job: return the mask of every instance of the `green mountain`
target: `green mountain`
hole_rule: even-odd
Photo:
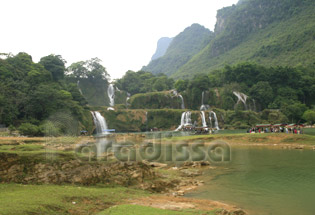
[[[210,41],[214,36],[212,32],[204,27],[198,24],[193,24],[178,35],[173,39],[166,52],[163,56],[157,59],[151,61],[147,66],[142,68],[142,70],[151,72],[154,74],[164,73],[165,74],[170,75],[174,73],[181,67],[186,63],[196,54],[202,50]]]
[[[152,57],[151,60],[154,60],[159,58],[163,56],[166,52],[169,46],[173,39],[174,38],[163,37],[158,40],[157,47],[156,51]]]
[[[167,74],[176,79],[182,78],[186,79],[190,78],[199,73],[208,73],[227,64],[234,64],[245,61],[255,62],[265,66],[295,66],[299,65],[308,66],[313,65],[315,57],[315,16],[315,1],[311,0],[276,0],[272,1],[266,0],[244,0],[235,5],[218,10],[217,17],[217,22],[215,27],[214,36],[208,38],[209,43],[204,48],[175,70],[169,71]],[[166,69],[166,65],[155,65],[155,68]],[[174,55],[181,56],[186,54],[183,52],[178,52]],[[166,54],[163,61],[167,61]]]

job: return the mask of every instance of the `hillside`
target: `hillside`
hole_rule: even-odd
[[[199,52],[209,43],[213,36],[213,33],[209,30],[198,24],[194,24],[187,28],[173,39],[166,52],[164,56],[154,60],[149,63],[148,66],[142,68],[142,70],[151,72],[154,74],[164,73],[165,74],[170,75],[177,71],[180,67],[189,61],[193,56]]]
[[[163,37],[158,40],[157,45],[156,51],[153,56],[152,55],[151,61],[159,58],[163,56],[166,52],[169,46],[173,39],[174,38]]]
[[[273,1],[261,0],[247,0],[232,6],[223,8],[217,12],[217,21],[214,33],[206,46],[192,57],[185,63],[173,70],[169,70],[170,65],[158,62],[152,67],[149,63],[148,70],[155,73],[157,67],[161,71],[168,70],[165,73],[176,79],[182,78],[185,79],[192,78],[195,74],[202,73],[208,73],[227,64],[235,64],[246,61],[255,62],[265,66],[295,66],[299,65],[308,66],[313,65],[315,57],[315,52],[311,51],[315,49],[315,16],[314,12],[315,8],[315,2],[310,0],[277,0]],[[172,58],[166,55],[162,58],[164,62],[172,62]],[[187,53],[183,52],[177,52],[178,59]]]

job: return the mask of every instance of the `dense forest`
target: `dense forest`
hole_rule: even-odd
[[[227,65],[222,69],[212,72],[207,75],[203,74],[196,75],[192,80],[176,80],[175,87],[188,101],[189,108],[196,109],[200,107],[201,96],[203,91],[207,92],[204,103],[214,107],[225,109],[225,110],[239,108],[246,110],[242,103],[236,108],[237,98],[232,92],[241,92],[247,95],[248,109],[255,111],[261,111],[265,109],[278,109],[287,116],[289,122],[297,122],[301,120],[304,112],[310,108],[314,108],[315,102],[315,68],[311,69],[307,69],[302,67],[266,67],[251,63],[242,63],[232,66]],[[253,102],[253,101],[255,101],[255,108]]]
[[[20,53],[14,56],[1,54],[6,58],[0,60],[0,120],[1,124],[9,126],[12,131],[19,125],[21,132],[30,133],[34,135],[42,135],[50,124],[46,122],[51,116],[58,120],[58,115],[62,114],[74,119],[78,122],[77,129],[87,127],[89,123],[89,113],[86,100],[81,94],[76,84],[67,80],[72,77],[84,77],[88,79],[105,79],[108,75],[105,68],[101,65],[99,59],[95,58],[85,62],[73,63],[67,71],[65,65],[66,61],[59,55],[51,55],[42,57],[38,63],[34,63],[31,56],[26,53]],[[59,129],[67,129],[65,123],[65,127]],[[49,131],[55,133],[60,131]]]
[[[59,55],[43,56],[37,64],[29,54],[21,52],[16,55],[0,53],[0,125],[7,127],[12,131],[18,129],[21,134],[30,135],[58,135],[58,133],[77,133],[81,130],[93,130],[93,121],[90,110],[101,110],[114,122],[119,113],[124,113],[122,117],[131,123],[136,122],[144,129],[143,118],[136,118],[139,114],[144,117],[147,109],[151,109],[151,118],[164,128],[160,114],[169,114],[168,124],[174,126],[182,110],[170,110],[174,109],[187,109],[199,111],[200,107],[221,112],[220,117],[222,124],[224,116],[231,119],[225,121],[233,128],[249,126],[258,122],[266,121],[292,123],[315,123],[315,73],[314,50],[315,31],[314,0],[278,0],[274,1],[260,0],[244,0],[233,6],[224,8],[218,11],[215,31],[211,32],[202,26],[195,24],[187,28],[173,39],[167,38],[167,50],[140,71],[127,71],[122,78],[111,81],[108,73],[98,58],[73,63],[66,68],[66,60]],[[255,120],[239,123],[243,116],[252,114]],[[114,92],[114,104],[111,105],[108,90],[110,86]],[[129,125],[121,120],[120,124],[125,130]],[[114,112],[106,112],[109,105]],[[134,114],[133,118],[128,116],[130,110]],[[75,131],[67,131],[73,127]],[[133,125],[133,131],[138,130]],[[66,124],[73,121],[73,125]],[[58,124],[57,128],[51,124]]]
[[[305,67],[312,66],[314,62],[315,36],[315,2],[311,0],[278,0],[274,1],[262,0],[246,0],[235,5],[218,10],[217,15],[217,20],[214,32],[209,32],[203,39],[196,43],[195,36],[200,29],[196,27],[187,29],[174,38],[168,49],[163,57],[151,61],[148,66],[143,68],[146,71],[150,71],[156,74],[162,72],[175,79],[191,79],[196,74],[206,74],[216,69],[220,69],[227,64],[231,65],[247,61],[254,62],[264,66],[289,66],[294,67],[300,65]],[[194,50],[183,52],[177,48],[183,42],[188,50]],[[196,49],[196,44],[200,44],[200,50]]]
[[[163,74],[154,75],[144,71],[128,71],[123,77],[112,82],[117,90],[116,95],[125,95],[131,99],[115,97],[115,109],[164,109],[167,113],[167,109],[182,109],[181,101],[177,95],[183,96],[185,109],[198,110],[202,104],[213,110],[260,112],[267,110],[278,110],[277,119],[283,122],[294,122],[298,123],[305,122],[313,123],[315,119],[315,68],[293,67],[265,67],[257,64],[245,62],[235,65],[227,65],[223,68],[206,74],[197,74],[190,80],[179,79],[175,81]],[[105,68],[97,58],[71,64],[67,69],[65,65],[66,61],[59,55],[51,55],[42,57],[38,63],[34,63],[31,56],[25,53],[20,53],[14,56],[8,55],[0,59],[0,122],[12,130],[18,129],[21,134],[39,135],[65,133],[69,127],[75,128],[75,133],[82,129],[87,129],[93,127],[90,110],[98,109],[88,102],[88,94],[83,93],[76,81],[88,82],[90,90],[103,90],[104,97],[108,97],[107,90],[110,78]],[[240,102],[234,92],[246,94],[247,98],[246,105]],[[51,123],[61,124],[56,131]],[[104,86],[99,89],[98,82]],[[76,123],[69,126],[70,121]]]

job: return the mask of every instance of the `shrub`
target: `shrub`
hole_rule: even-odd
[[[40,133],[39,127],[30,123],[23,123],[19,126],[18,130],[20,134],[28,136],[38,136]]]

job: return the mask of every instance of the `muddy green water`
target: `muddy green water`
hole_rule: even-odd
[[[244,147],[238,146],[232,148],[232,160],[227,164],[220,164],[214,169],[207,170],[201,178],[205,181],[205,185],[190,193],[186,194],[187,197],[201,198],[206,199],[216,200],[236,205],[244,209],[251,214],[258,215],[315,215],[315,151],[311,150],[299,150],[279,149],[267,147]]]

